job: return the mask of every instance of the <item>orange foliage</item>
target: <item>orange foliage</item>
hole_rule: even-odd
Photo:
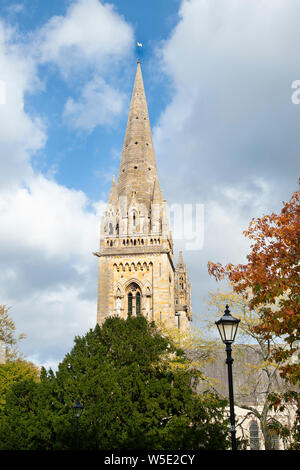
[[[300,379],[299,362],[287,360],[300,348],[294,341],[299,341],[300,321],[300,220],[300,188],[292,196],[290,202],[284,203],[280,214],[265,215],[264,217],[251,220],[249,227],[243,234],[252,241],[250,253],[247,257],[247,264],[240,264],[236,265],[230,264],[223,266],[219,263],[208,262],[208,268],[209,274],[214,276],[217,280],[228,279],[236,292],[242,293],[248,300],[250,308],[259,307],[261,314],[261,321],[257,329],[267,338],[274,334],[287,343],[287,347],[278,352],[275,360],[287,362],[281,369],[282,375],[294,385]]]

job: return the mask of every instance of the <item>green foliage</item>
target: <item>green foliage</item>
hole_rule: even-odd
[[[97,326],[82,337],[76,337],[74,347],[59,365],[57,373],[42,370],[40,384],[30,380],[14,385],[7,395],[7,402],[0,424],[0,441],[3,449],[73,449],[76,444],[76,425],[72,407],[77,398],[85,405],[79,423],[79,435],[80,447],[84,449],[130,450],[139,449],[227,449],[228,422],[224,418],[225,402],[212,395],[197,395],[193,388],[201,378],[198,372],[189,368],[172,367],[172,361],[176,364],[185,360],[182,352],[157,332],[153,324],[148,324],[143,317],[125,319],[109,318],[102,327]]]
[[[39,377],[39,369],[32,363],[21,360],[0,364],[0,414],[3,410],[6,402],[6,395],[12,385],[27,379],[32,379],[35,381],[37,381]]]

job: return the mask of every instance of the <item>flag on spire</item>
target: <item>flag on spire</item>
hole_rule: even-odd
[[[143,46],[142,43],[138,42],[136,43],[137,45],[137,50],[138,58],[138,62],[140,62],[142,49]]]

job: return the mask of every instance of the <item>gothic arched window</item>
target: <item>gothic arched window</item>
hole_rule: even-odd
[[[141,290],[138,284],[134,282],[133,282],[127,287],[126,291],[128,306],[128,316],[134,315],[133,316],[142,314],[141,313],[141,305],[142,301]]]
[[[112,235],[113,233],[113,227],[112,223],[109,223],[109,235]]]
[[[271,442],[272,450],[279,450],[279,437],[277,433],[273,433],[271,437]]]
[[[254,421],[252,421],[250,425],[250,449],[253,450],[258,450],[260,449],[259,430],[257,423]]]
[[[132,294],[133,293],[129,292],[128,297],[128,316],[131,316],[132,314]]]
[[[280,447],[279,442],[279,437],[277,433],[274,429],[270,429],[268,432],[271,446],[271,450],[279,450]]]
[[[139,292],[137,292],[136,297],[136,315],[140,315],[141,313],[141,297]]]

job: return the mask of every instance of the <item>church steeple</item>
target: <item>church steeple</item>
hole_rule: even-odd
[[[154,185],[156,179],[158,184],[158,176],[152,138],[150,123],[143,81],[140,62],[138,61],[134,85],[127,124],[117,185],[118,196],[126,196],[129,200],[133,191],[135,192],[137,201],[146,205],[147,209],[150,208]]]
[[[98,299],[98,309],[97,320],[101,325],[105,319],[112,316],[119,316],[124,319],[129,316],[142,315],[150,321],[160,322],[168,328],[178,327],[183,330],[188,330],[191,317],[190,289],[181,253],[179,265],[176,270],[174,265],[173,244],[168,215],[167,203],[160,188],[146,99],[140,63],[138,62],[134,83],[117,184],[113,178],[107,208],[102,218],[99,251],[95,253],[99,258]]]

